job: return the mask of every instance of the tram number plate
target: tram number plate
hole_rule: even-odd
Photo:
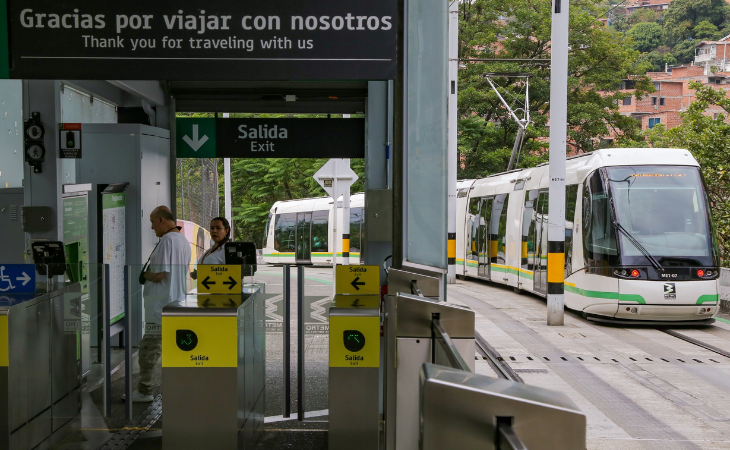
[[[659,272],[660,279],[671,280],[690,280],[690,272],[689,268],[665,268],[664,272]]]

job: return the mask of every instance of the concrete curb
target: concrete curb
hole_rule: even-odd
[[[721,268],[720,283],[720,312],[726,313],[730,313],[730,269],[726,268]]]

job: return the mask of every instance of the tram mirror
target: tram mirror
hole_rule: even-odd
[[[590,225],[591,209],[592,204],[590,200],[590,196],[586,186],[586,195],[584,195],[582,209],[583,207],[583,226],[585,230],[588,230]]]

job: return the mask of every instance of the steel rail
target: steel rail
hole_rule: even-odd
[[[706,349],[730,359],[730,352],[723,350],[719,348],[690,337],[677,332],[672,330],[665,329],[661,329],[660,331],[693,344]]]
[[[477,350],[497,374],[501,378],[517,382],[524,383],[524,380],[517,374],[494,348],[475,330],[475,341]]]

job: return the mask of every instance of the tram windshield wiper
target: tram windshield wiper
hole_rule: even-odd
[[[640,242],[623,227],[618,221],[614,221],[615,227],[624,234],[631,243],[646,257],[657,271],[664,271],[663,267],[643,246]]]

